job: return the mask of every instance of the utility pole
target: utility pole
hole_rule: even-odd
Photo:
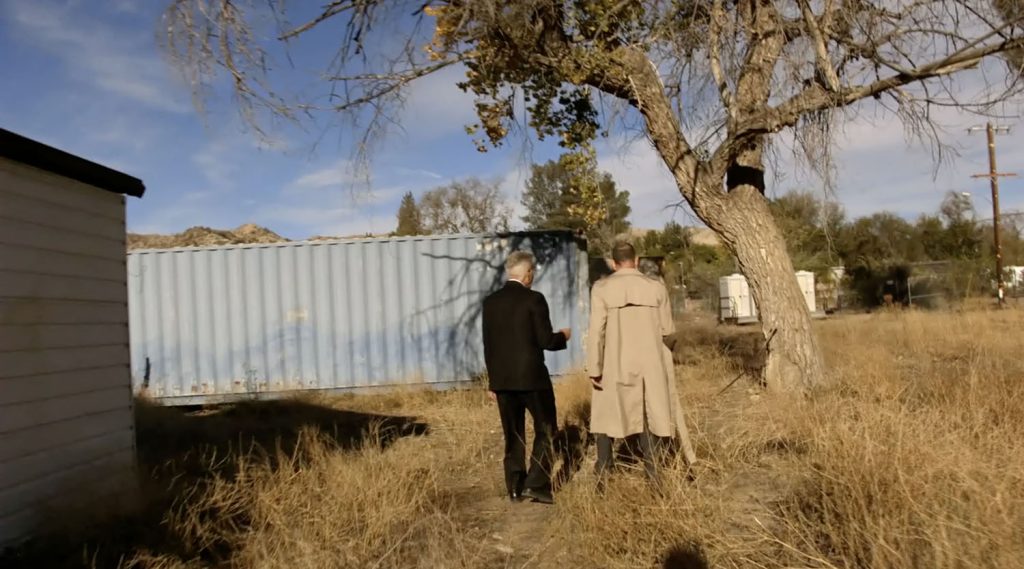
[[[993,239],[996,267],[997,299],[999,306],[1003,307],[1005,302],[1003,276],[1003,264],[1001,251],[1000,228],[1000,216],[998,178],[1003,177],[1016,176],[1016,173],[999,173],[996,166],[995,135],[997,131],[1001,133],[1009,133],[1009,126],[996,126],[987,121],[985,128],[987,135],[989,162],[989,173],[972,175],[972,178],[989,178],[992,196],[993,218]],[[981,130],[982,127],[972,127],[967,129],[969,133]]]

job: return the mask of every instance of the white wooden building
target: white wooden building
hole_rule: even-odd
[[[140,180],[0,128],[0,547],[12,544],[53,523],[82,514],[110,513],[133,502],[137,489],[133,405],[130,379],[125,247],[125,195],[141,197],[145,188]]]

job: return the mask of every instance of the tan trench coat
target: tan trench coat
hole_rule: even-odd
[[[587,372],[590,377],[602,377],[600,390],[594,389],[592,399],[591,432],[621,438],[643,432],[645,415],[650,432],[659,437],[679,437],[686,459],[692,464],[694,458],[677,391],[671,352],[663,342],[663,337],[674,334],[675,329],[666,287],[661,281],[647,277],[635,269],[621,269],[594,284],[592,291],[590,326],[587,341]]]

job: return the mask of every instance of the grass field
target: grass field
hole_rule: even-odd
[[[88,529],[39,540],[0,561],[3,567],[275,568],[280,567],[394,568],[860,567],[999,568],[1024,567],[1024,312],[979,310],[960,313],[888,313],[848,316],[818,323],[833,381],[804,400],[771,397],[744,380],[719,394],[746,361],[739,332],[696,320],[685,322],[677,372],[691,431],[702,462],[690,482],[676,463],[660,496],[628,462],[603,496],[594,493],[593,452],[585,433],[589,387],[581,377],[558,385],[562,485],[553,506],[506,503],[501,482],[500,429],[496,410],[481,388],[449,392],[412,392],[239,405],[190,413],[141,404],[138,411],[140,460],[149,504],[136,517],[91,524]]]

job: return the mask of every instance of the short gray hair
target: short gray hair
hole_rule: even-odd
[[[639,271],[649,277],[659,278],[661,275],[657,262],[648,258],[644,258],[639,261]]]
[[[509,255],[505,263],[505,270],[507,275],[522,274],[525,270],[532,269],[535,265],[535,258],[531,253],[523,251],[515,251]]]

